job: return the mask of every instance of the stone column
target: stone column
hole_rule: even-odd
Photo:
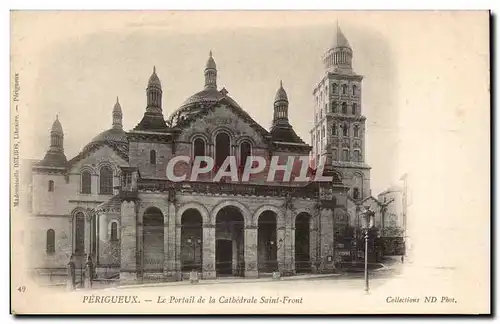
[[[333,271],[334,267],[334,258],[333,249],[334,239],[333,241],[334,234],[333,221],[332,210],[323,208],[320,213],[321,229],[321,256],[321,264],[320,268],[324,271],[329,272]]]
[[[285,217],[284,240],[283,244],[284,254],[284,270],[287,275],[292,275],[295,273],[294,254],[294,242],[295,238],[294,229],[294,224],[292,224],[293,215],[291,210],[287,210],[285,213]]]
[[[244,233],[245,238],[244,241],[244,245],[245,273],[245,277],[255,278],[258,277],[257,256],[257,243],[258,231],[257,226],[253,225],[245,226]]]
[[[277,249],[278,247],[277,253],[278,269],[281,275],[283,273],[285,269],[285,228],[284,224],[279,224],[277,228],[277,235],[276,239]]]
[[[216,240],[215,235],[215,225],[209,224],[203,224],[202,255],[202,263],[203,267],[202,279],[215,279],[216,275],[215,262],[216,264],[215,255],[215,244]]]
[[[120,232],[121,256],[120,280],[124,281],[137,280],[137,240],[137,234],[136,213],[135,202],[129,202],[123,201],[121,207],[121,228]]]
[[[182,280],[181,263],[181,239],[182,225],[180,224],[175,224],[175,259],[174,264],[176,276],[177,281],[178,280]]]
[[[92,212],[87,210],[87,214],[85,218],[85,230],[84,247],[86,256],[91,255],[91,239],[92,235],[91,230],[91,226]],[[84,263],[87,260],[85,259]]]
[[[317,229],[315,225],[315,223],[313,219],[311,219],[309,231],[309,258],[310,262],[311,270],[314,274],[317,270],[316,266],[317,254],[317,239],[318,241]]]
[[[169,204],[168,209],[168,214],[165,218],[166,224],[164,233],[165,237],[164,254],[164,275],[167,277],[175,277],[176,273],[176,253],[175,255],[176,247],[176,206],[173,204]]]

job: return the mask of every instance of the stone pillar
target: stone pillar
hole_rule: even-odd
[[[215,245],[216,241],[215,234],[215,225],[209,224],[203,224],[203,234],[202,245],[203,243],[202,252],[202,262],[203,268],[202,279],[215,279],[216,275],[215,262],[216,264],[215,255]]]
[[[331,209],[326,209],[322,208],[320,213],[321,229],[321,255],[320,253],[321,261],[321,270],[325,272],[329,272],[333,271],[334,267],[334,253],[333,249],[334,241],[333,214]]]
[[[254,278],[258,277],[257,256],[257,243],[258,229],[254,224],[250,226],[246,226],[244,230],[245,235],[244,244],[245,273],[245,277]]]
[[[164,275],[167,277],[176,278],[176,214],[176,206],[173,204],[169,204],[168,209],[168,214],[165,218],[165,221],[167,221],[164,233],[165,237],[164,254]]]
[[[316,267],[317,253],[318,232],[313,219],[312,218],[310,222],[309,235],[309,255],[311,270],[314,273],[316,273],[317,269]]]
[[[121,255],[120,280],[124,281],[137,280],[137,228],[136,211],[135,202],[131,202],[123,201],[121,207],[121,228],[120,233]]]
[[[85,230],[84,247],[85,251],[84,252],[87,256],[92,254],[91,253],[91,239],[92,235],[91,230],[91,224],[92,212],[88,211],[86,216],[85,219]]]
[[[277,233],[276,242],[278,250],[277,249],[277,253],[278,269],[279,271],[282,276],[285,269],[285,227],[283,223],[282,225],[278,225],[277,229]]]
[[[285,213],[285,217],[284,240],[283,244],[284,254],[284,269],[285,275],[292,275],[295,273],[294,254],[294,242],[295,236],[294,232],[293,216],[292,211],[288,210]]]
[[[182,280],[181,263],[181,241],[182,225],[180,224],[176,224],[175,227],[175,259],[174,264],[177,280]]]

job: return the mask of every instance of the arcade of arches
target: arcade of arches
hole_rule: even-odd
[[[136,234],[138,238],[142,237],[138,245],[139,250],[137,263],[138,273],[146,274],[173,273],[187,273],[194,270],[202,273],[204,278],[227,276],[254,277],[272,273],[276,271],[297,273],[304,272],[311,272],[317,244],[312,215],[304,212],[297,214],[292,222],[286,225],[274,210],[264,210],[252,215],[247,215],[235,205],[226,205],[216,211],[210,217],[196,206],[183,210],[177,219],[179,223],[169,227],[169,222],[160,209],[155,207],[149,207],[144,211],[142,219],[142,230]]]

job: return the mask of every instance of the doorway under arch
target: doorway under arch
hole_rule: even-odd
[[[195,209],[188,209],[181,215],[181,257],[180,255],[181,262],[181,271],[189,271],[193,270],[201,271],[202,267],[203,253],[203,227],[202,229],[203,222],[202,217],[199,211]]]
[[[311,216],[306,213],[301,213],[296,217],[295,224],[295,271],[298,273],[311,272],[310,244],[310,236]]]
[[[160,209],[154,207],[150,207],[145,212],[143,216],[143,268],[145,273],[155,273],[163,271],[164,255],[164,217]]]
[[[258,268],[260,273],[270,273],[278,270],[277,251],[279,247],[277,241],[277,216],[275,212],[271,211],[265,211],[258,217],[258,242],[257,246],[258,250]]]
[[[221,209],[216,216],[216,232],[215,230],[216,242],[215,250],[216,272],[217,276],[231,275],[234,276],[244,276],[244,271],[245,267],[244,260],[244,218],[240,210],[233,206],[228,206]]]

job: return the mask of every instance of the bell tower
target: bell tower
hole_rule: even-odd
[[[365,125],[366,117],[362,115],[362,76],[355,73],[352,66],[353,51],[348,41],[337,22],[332,44],[323,56],[324,76],[313,91],[314,99],[314,128],[310,131],[313,159],[318,162],[324,156],[326,163],[325,168],[330,168],[339,173],[343,182],[350,187],[349,194],[354,200],[362,200],[370,195],[370,167],[365,162]]]

